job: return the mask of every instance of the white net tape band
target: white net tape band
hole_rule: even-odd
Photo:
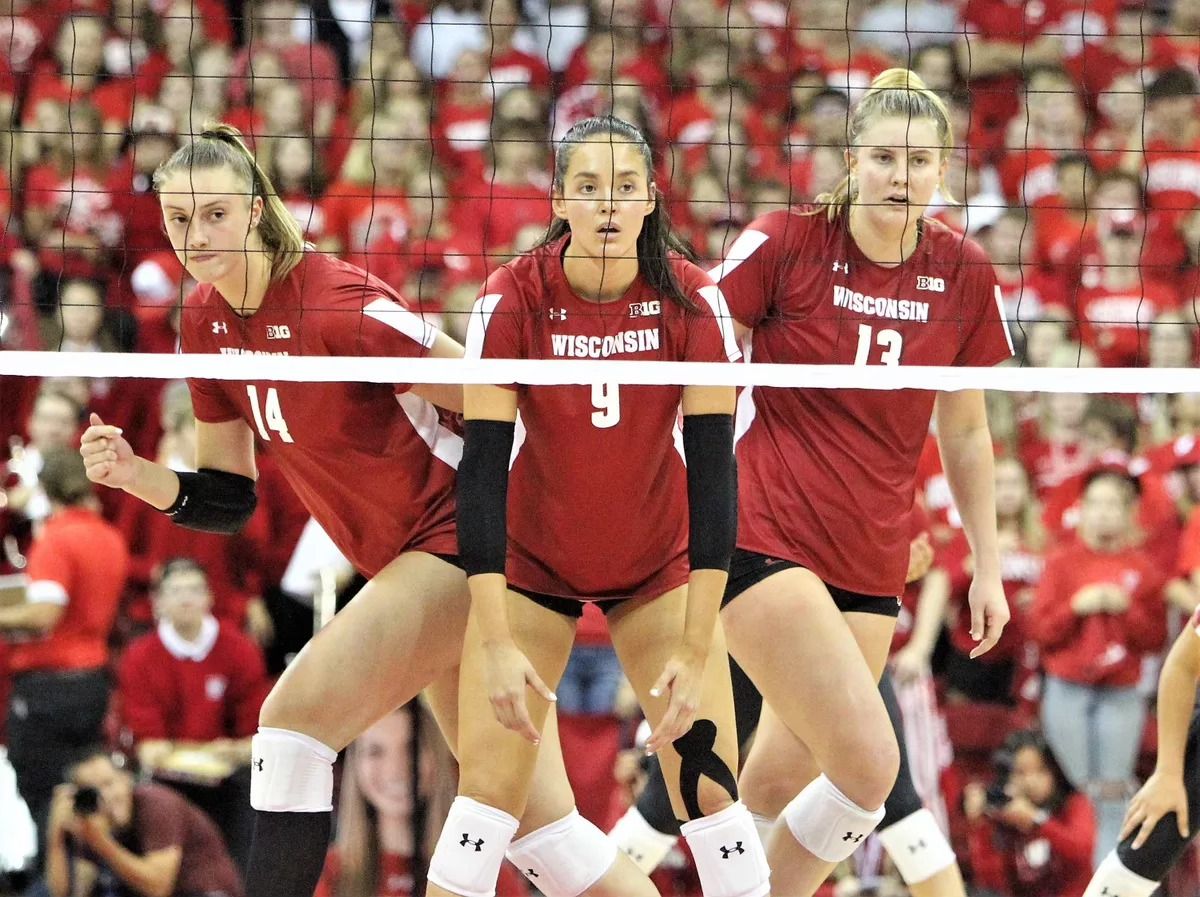
[[[540,360],[388,359],[376,357],[332,357],[95,353],[8,352],[0,352],[0,375],[170,379],[190,378],[259,381],[418,383],[518,383],[540,385],[597,383],[722,385],[893,390],[910,388],[944,391],[983,389],[1016,392],[1148,393],[1200,392],[1200,370],[1187,368],[994,368],[755,364],[589,360]]]

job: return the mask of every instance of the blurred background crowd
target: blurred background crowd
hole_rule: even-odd
[[[944,97],[953,115],[956,148],[933,214],[981,241],[995,263],[1021,366],[1195,366],[1200,279],[1200,0],[313,0],[2,0],[0,13],[0,350],[175,352],[179,302],[191,289],[165,238],[149,175],[187,135],[218,119],[241,127],[312,244],[370,269],[456,337],[487,271],[533,244],[546,229],[553,141],[581,118],[610,111],[643,127],[657,151],[657,178],[677,227],[703,259],[717,260],[739,230],[763,212],[810,200],[841,178],[847,109],[882,69],[908,65]],[[88,841],[62,783],[127,795],[219,838],[188,837],[239,866],[247,849],[248,742],[264,692],[308,637],[323,608],[351,596],[357,583],[266,458],[262,460],[258,513],[238,538],[188,533],[124,494],[91,490],[74,451],[89,411],[121,427],[138,452],[184,470],[192,463],[195,421],[181,382],[93,379],[0,377],[0,691],[9,770],[0,765],[0,865],[12,894],[36,880],[51,841]],[[974,889],[994,897],[1074,897],[1114,840],[1126,799],[1154,756],[1153,688],[1163,649],[1200,602],[1200,395],[990,394],[1005,582],[1015,618],[998,649],[971,663],[966,602],[972,564],[932,439],[920,466],[913,553],[932,555],[931,570],[907,593],[893,660],[922,796],[949,830]],[[348,750],[323,896],[409,895],[454,788],[454,764],[422,708],[413,705],[385,719]],[[638,721],[599,617],[587,615],[559,698],[563,743],[582,812],[604,827],[618,817],[639,788]],[[829,886],[840,897],[905,893],[870,845]],[[685,854],[676,853],[657,880],[665,894],[698,894]],[[1200,863],[1191,857],[1167,886],[1173,896],[1199,893]],[[100,864],[81,893],[118,894],[130,886]],[[1039,809],[1063,824],[1033,826]]]

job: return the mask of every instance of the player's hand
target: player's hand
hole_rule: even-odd
[[[910,554],[905,583],[912,583],[924,577],[932,566],[934,559],[934,552],[928,532],[921,532],[910,544]]]
[[[122,488],[134,482],[137,471],[136,457],[128,441],[124,439],[121,429],[104,423],[94,411],[90,416],[90,425],[82,436],[80,450],[89,480],[99,484],[115,488]]]
[[[970,653],[970,658],[974,659],[984,654],[995,646],[1001,637],[1010,617],[1010,613],[1001,581],[998,575],[993,577],[984,577],[976,576],[971,583],[968,601],[971,613],[970,635],[978,644]]]
[[[521,735],[536,745],[540,742],[540,733],[531,720],[526,700],[526,687],[531,688],[548,702],[555,702],[556,697],[545,684],[528,659],[513,641],[489,643],[485,648],[486,656],[486,685],[490,701],[497,719],[504,727]]]
[[[646,754],[656,753],[688,732],[694,722],[700,704],[707,653],[688,647],[680,647],[669,659],[662,673],[650,691],[651,696],[657,698],[666,695],[668,699],[667,709],[646,743]]]
[[[1126,813],[1119,840],[1123,841],[1135,831],[1139,832],[1131,845],[1133,849],[1138,849],[1144,844],[1159,821],[1168,814],[1174,812],[1180,837],[1186,841],[1189,837],[1188,799],[1182,776],[1165,776],[1156,770],[1132,799]]]

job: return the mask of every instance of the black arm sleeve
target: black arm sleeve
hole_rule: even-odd
[[[733,416],[726,413],[684,416],[683,435],[686,461],[689,508],[689,561],[692,569],[715,569],[728,571],[736,539],[737,509],[737,479],[733,440]]]
[[[504,573],[507,549],[507,495],[509,462],[514,439],[515,423],[476,419],[465,421],[464,452],[458,469],[457,486],[457,526],[460,561],[467,574]]]
[[[223,534],[233,534],[239,531],[251,517],[257,505],[255,481],[251,478],[225,471],[203,468],[195,473],[177,473],[179,480],[179,493],[175,502],[164,511],[176,523],[194,530]]]

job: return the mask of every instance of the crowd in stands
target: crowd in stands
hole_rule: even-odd
[[[738,232],[762,212],[810,200],[841,178],[847,108],[878,72],[908,65],[945,98],[955,118],[955,148],[934,215],[977,239],[993,259],[1020,366],[1193,368],[1200,336],[1200,0],[312,0],[8,0],[0,21],[0,350],[175,352],[179,304],[191,289],[165,238],[149,176],[185,136],[218,119],[241,128],[312,244],[368,268],[457,338],[487,271],[535,243],[548,225],[552,142],[582,117],[610,111],[643,127],[656,148],[658,183],[677,227],[703,259],[718,260]],[[893,662],[923,796],[950,831],[972,886],[996,897],[1079,897],[1094,862],[1113,846],[1127,797],[1154,752],[1153,681],[1164,648],[1200,599],[1200,394],[989,394],[1004,578],[1014,618],[997,650],[973,662],[966,607],[972,563],[932,439],[920,466],[913,550],[933,553],[932,570],[906,594]],[[50,893],[68,840],[102,883],[115,870],[100,834],[78,824],[65,794],[96,783],[171,826],[122,848],[146,855],[184,849],[176,876],[196,871],[183,841],[245,861],[248,739],[268,684],[310,632],[310,612],[283,588],[308,516],[267,458],[261,462],[258,512],[238,538],[192,533],[115,490],[93,491],[70,459],[90,412],[122,428],[136,451],[183,471],[192,463],[194,424],[184,384],[105,378],[99,365],[95,379],[0,377],[0,572],[29,575],[28,603],[10,602],[0,577],[0,725],[20,791],[38,827]],[[454,766],[421,710],[407,708],[382,721],[349,750],[323,897],[409,894],[453,788]],[[637,786],[636,727],[597,614],[559,689],[563,745],[584,812],[603,826],[617,817]],[[898,892],[874,851],[841,870],[837,897]],[[657,879],[666,893],[699,893],[680,853]],[[1198,893],[1196,860],[1179,869],[1169,895]],[[207,837],[205,814],[218,825],[225,847]],[[93,752],[97,745],[125,759],[121,768]]]

